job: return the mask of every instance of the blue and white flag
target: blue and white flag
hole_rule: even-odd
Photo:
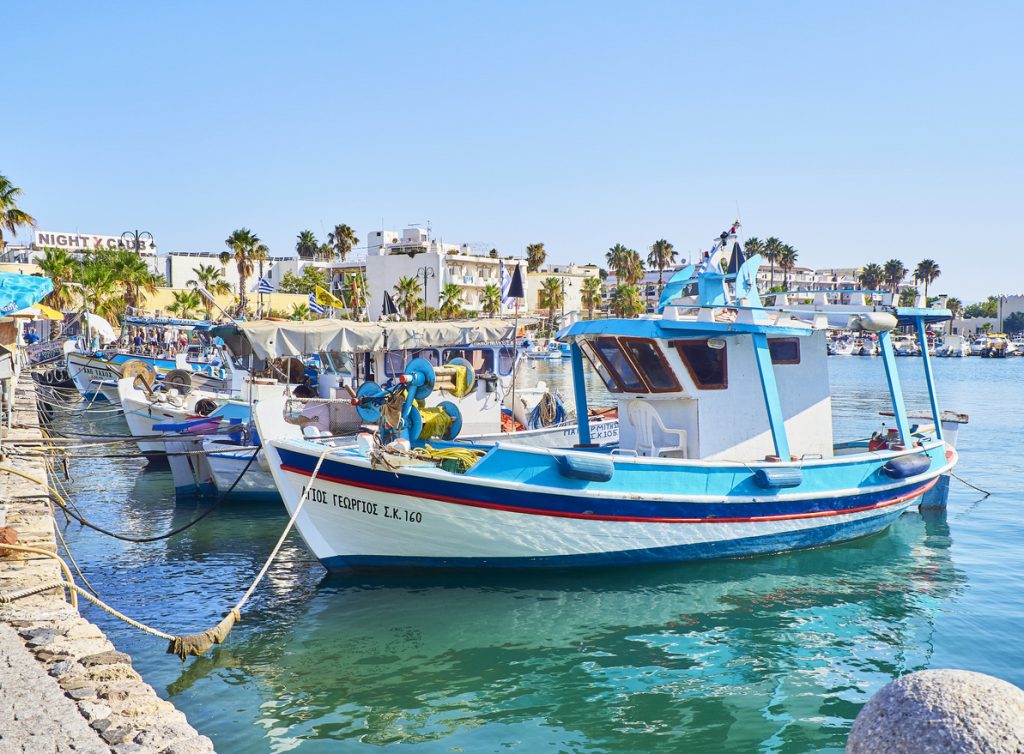
[[[309,295],[308,307],[313,314],[323,315],[327,309],[317,302],[316,293],[312,291]]]
[[[512,280],[512,276],[505,267],[501,259],[499,262],[500,283],[501,297],[501,305],[507,305],[510,299],[509,292]]]
[[[261,277],[258,282],[256,293],[261,294],[266,294],[273,293],[274,289],[272,285],[265,277]]]

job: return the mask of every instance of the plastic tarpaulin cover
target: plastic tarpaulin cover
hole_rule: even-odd
[[[382,322],[368,323],[343,320],[320,320],[305,322],[262,321],[238,323],[237,329],[251,344],[253,352],[260,358],[292,356],[323,352],[337,352],[346,353],[460,345],[493,344],[511,340],[513,335],[513,322],[496,319],[479,319],[447,322]]]

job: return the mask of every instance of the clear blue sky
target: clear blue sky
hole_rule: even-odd
[[[279,254],[292,249],[297,232],[308,227],[321,236],[337,221],[353,225],[364,240],[368,230],[430,220],[444,241],[483,243],[513,254],[532,241],[544,241],[552,261],[599,261],[616,241],[644,251],[662,236],[686,254],[704,247],[741,212],[745,235],[777,235],[799,249],[801,265],[843,266],[898,257],[910,268],[924,256],[938,260],[944,273],[932,289],[974,300],[990,293],[1024,291],[1020,273],[1024,108],[1022,104],[1024,3],[800,3],[337,3],[67,3],[12,3],[3,11],[4,113],[0,128],[0,170],[25,190],[22,206],[46,229],[115,234],[131,227],[152,230],[164,250],[219,250],[234,227],[250,226]]]

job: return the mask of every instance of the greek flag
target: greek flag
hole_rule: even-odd
[[[507,305],[510,299],[509,292],[511,285],[512,279],[511,275],[505,267],[503,261],[499,261],[501,300],[502,305]]]
[[[318,315],[323,315],[327,311],[325,307],[318,303],[315,291],[309,294],[308,308],[311,312]]]
[[[257,289],[257,294],[267,294],[272,293],[274,289],[272,285],[265,277],[261,277],[258,282]]]

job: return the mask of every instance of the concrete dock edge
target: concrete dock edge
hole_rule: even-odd
[[[200,735],[171,703],[161,699],[132,666],[131,658],[114,647],[97,626],[81,617],[67,601],[63,589],[53,589],[0,607],[0,754],[33,754],[37,752],[71,752],[93,754],[206,754],[214,751],[210,738]],[[0,524],[17,530],[19,544],[57,552],[54,512],[43,487],[13,474],[0,473]],[[0,593],[10,593],[63,580],[57,560],[29,553],[16,553],[0,558]],[[35,387],[29,375],[24,373],[15,392],[11,429],[5,440],[29,441],[42,438],[36,406]],[[0,464],[45,481],[47,472],[42,458],[9,457]]]

